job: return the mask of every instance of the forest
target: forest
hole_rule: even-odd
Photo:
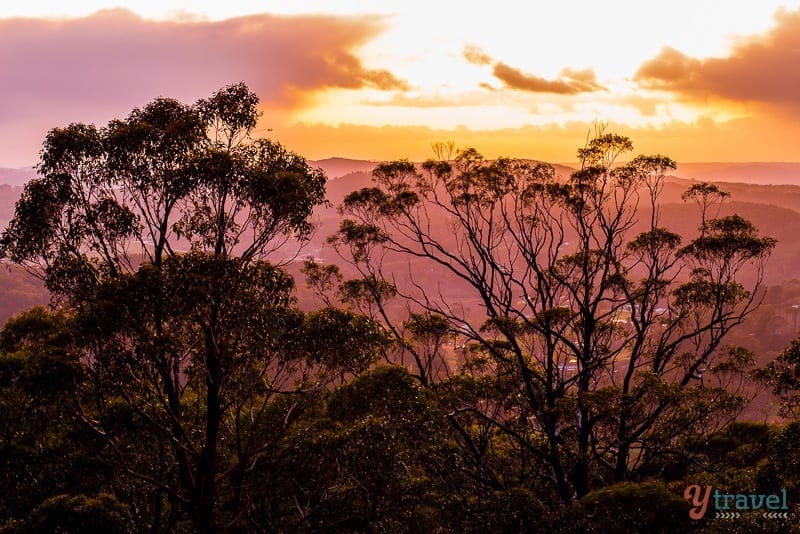
[[[477,149],[435,142],[429,161],[383,161],[364,180],[333,179],[279,142],[257,136],[258,97],[241,82],[191,104],[161,97],[103,126],[75,123],[48,131],[35,177],[26,183],[0,237],[4,298],[28,309],[7,318],[0,338],[0,532],[796,532],[800,484],[800,344],[796,339],[800,282],[780,283],[768,273],[790,271],[799,248],[776,249],[797,227],[780,223],[775,235],[760,231],[749,215],[768,221],[795,199],[778,193],[785,205],[766,212],[732,197],[723,184],[671,179],[676,163],[665,155],[636,155],[632,140],[598,125],[577,149],[575,170],[522,158],[485,159]],[[752,185],[752,198],[769,193]],[[34,306],[45,291],[50,304]]]

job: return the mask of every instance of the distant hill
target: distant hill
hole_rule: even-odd
[[[779,289],[771,290],[769,304],[746,328],[736,342],[753,349],[763,356],[781,350],[795,335],[796,312],[794,306],[800,299],[800,227],[800,179],[794,179],[795,174],[800,177],[800,164],[732,164],[712,163],[682,165],[674,176],[668,176],[662,193],[662,224],[687,238],[697,233],[697,206],[682,201],[681,194],[695,181],[707,180],[714,181],[731,195],[717,215],[737,213],[750,220],[765,234],[778,238],[778,244],[768,263],[764,276],[765,284]],[[328,176],[327,197],[331,205],[318,207],[314,215],[317,230],[311,240],[287,268],[298,280],[298,295],[306,307],[315,304],[300,272],[303,258],[313,257],[322,263],[338,263],[349,278],[356,275],[351,268],[343,263],[326,239],[339,228],[341,217],[336,208],[350,192],[373,185],[371,173],[377,162],[341,158],[330,158],[308,163],[323,169]],[[12,314],[48,301],[48,294],[42,284],[19,268],[0,264],[0,326]],[[429,289],[461,303],[467,308],[479,311],[481,305],[463,285],[449,279],[441,270],[417,264],[412,266],[404,259],[386,264],[387,272],[395,272],[400,279],[407,278],[413,268],[414,279]],[[22,185],[36,174],[32,168],[22,169],[0,169],[0,231],[13,216],[14,204],[22,193]],[[556,171],[562,178],[567,178],[575,166],[555,165]],[[289,261],[297,248],[288,244],[283,250]],[[436,219],[436,227],[447,228],[447,222],[443,219]],[[791,286],[798,291],[781,289]],[[647,212],[639,215],[646,219]]]
[[[8,223],[13,216],[15,204],[22,192],[22,187],[16,186],[12,186],[4,184],[0,184],[0,231]]]
[[[775,162],[731,163],[718,162],[714,163],[680,163],[674,175],[679,178],[721,182],[733,182],[766,185],[770,184],[781,185],[789,184],[800,185],[800,162]],[[370,173],[379,162],[336,157],[308,161],[311,166],[321,168],[330,180],[354,173]],[[33,167],[11,168],[0,167],[0,184],[21,186],[37,174]],[[557,172],[566,177],[575,168],[575,164],[553,164]]]
[[[789,163],[775,162],[740,163],[723,163],[679,163],[675,175],[684,178],[718,182],[718,181],[747,183],[752,184],[789,184],[800,185],[800,163],[794,162]]]
[[[14,186],[21,186],[36,175],[36,171],[33,167],[13,168],[6,168],[0,167],[0,184],[4,184]]]
[[[13,315],[36,306],[47,304],[50,299],[49,294],[40,280],[34,277],[19,267],[5,263],[0,263],[0,327]]]
[[[370,173],[379,162],[333,157],[315,161],[308,161],[312,167],[317,167],[321,168],[329,179],[332,179],[356,172],[363,172]]]
[[[689,180],[724,182],[759,185],[800,185],[800,162],[770,162],[736,163],[715,162],[710,163],[679,163],[677,170],[673,173],[674,177]],[[340,158],[330,158],[309,162],[314,166],[322,168],[330,180],[354,173],[370,173],[379,162]],[[576,164],[554,164],[557,173],[565,177],[575,170]]]
[[[800,185],[800,162],[714,162],[690,163],[678,162],[676,171],[672,173],[675,177],[690,180],[718,182],[729,182],[768,185]],[[568,168],[576,168],[576,163],[566,163],[554,166],[560,171],[559,167]]]

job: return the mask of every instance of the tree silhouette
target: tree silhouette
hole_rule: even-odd
[[[421,359],[438,352],[416,347],[398,319],[390,312],[391,298],[401,298],[413,314],[407,325],[447,322],[450,334],[460,336],[464,365],[458,377],[441,374],[435,379],[448,385],[480,382],[482,394],[464,397],[448,417],[469,460],[485,471],[487,485],[504,476],[485,464],[485,433],[499,433],[518,459],[511,472],[523,473],[523,483],[564,503],[586,494],[592,487],[644,476],[665,458],[685,454],[683,444],[689,436],[712,431],[737,414],[746,402],[735,387],[751,361],[748,352],[723,346],[725,335],[755,309],[759,300],[762,264],[775,244],[738,215],[710,219],[711,196],[723,195],[713,185],[690,192],[691,199],[700,194],[700,235],[681,247],[682,237],[661,226],[659,199],[666,175],[676,164],[664,156],[640,156],[618,163],[633,148],[630,139],[600,131],[578,153],[581,168],[562,180],[551,165],[510,159],[486,160],[475,149],[460,150],[453,160],[430,160],[418,166],[404,160],[381,164],[374,171],[375,186],[348,194],[341,209],[347,217],[331,241],[363,278],[342,284],[344,296],[357,296],[363,308],[385,323],[401,342],[399,350],[410,350]],[[468,313],[414,275],[429,266],[440,284],[468,288],[482,313]],[[416,266],[400,284],[396,266],[410,260]],[[425,385],[430,381],[420,360],[418,377]],[[435,331],[424,335],[428,347]],[[743,286],[745,271],[751,283]]]
[[[102,128],[78,123],[50,131],[44,143],[38,177],[27,184],[12,220],[0,239],[1,253],[43,278],[49,290],[70,310],[73,341],[71,348],[91,386],[75,392],[74,413],[104,444],[102,460],[118,474],[150,489],[137,508],[154,530],[175,528],[185,511],[198,532],[211,532],[227,524],[242,524],[249,504],[244,481],[250,468],[267,455],[299,415],[328,386],[368,367],[384,340],[382,328],[365,317],[334,309],[305,314],[294,308],[292,277],[265,259],[280,247],[288,247],[283,260],[296,254],[296,244],[310,236],[312,209],[324,202],[325,174],[277,143],[252,137],[259,114],[257,97],[243,84],[236,84],[190,106],[163,97]],[[224,516],[216,516],[224,501]]]

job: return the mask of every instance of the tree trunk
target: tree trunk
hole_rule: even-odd
[[[220,360],[218,348],[212,328],[206,330],[206,429],[205,442],[198,461],[196,482],[194,496],[192,500],[193,516],[196,528],[200,533],[214,532],[214,512],[216,497],[216,467],[218,439],[221,417],[221,403],[219,395],[220,381]]]

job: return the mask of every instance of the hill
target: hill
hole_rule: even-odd
[[[752,184],[791,184],[800,185],[800,163],[792,162],[756,162],[752,163],[680,163],[676,173],[678,177],[708,181],[740,182]]]
[[[765,284],[777,287],[800,279],[800,241],[796,236],[800,234],[800,185],[751,183],[733,181],[717,181],[720,188],[730,193],[732,198],[721,208],[720,215],[737,213],[750,220],[764,233],[778,238],[778,244],[767,266]],[[331,205],[317,209],[315,216],[317,230],[310,243],[305,246],[289,269],[298,279],[298,287],[303,285],[299,270],[302,260],[308,257],[314,257],[326,263],[341,263],[340,259],[326,241],[328,237],[337,231],[341,217],[336,209],[350,192],[372,185],[371,170],[376,166],[376,162],[339,158],[330,158],[309,163],[323,169],[329,177],[326,195]],[[21,271],[10,272],[0,268],[0,299],[4,304],[0,314],[0,322],[4,321],[9,315],[47,301],[47,295],[41,285]],[[667,178],[662,196],[662,212],[664,224],[685,237],[696,233],[694,213],[697,207],[682,202],[681,195],[693,182],[677,172]],[[0,180],[14,181],[14,185],[0,185],[0,228],[4,227],[13,215],[14,204],[23,191],[19,184],[33,175],[33,169],[0,169]],[[735,178],[750,168],[763,172],[755,178],[763,179],[770,165],[760,169],[742,164],[697,164],[707,171],[720,170],[723,176]],[[415,270],[418,280],[435,290],[442,282],[441,273]],[[795,297],[794,293],[776,300],[775,305],[783,315],[791,312]],[[442,289],[451,299],[463,299],[465,295],[458,283]],[[290,261],[298,247],[292,242],[281,250],[286,256],[284,260]],[[557,165],[555,170],[564,178],[573,170],[569,166]],[[411,266],[405,263],[394,266],[398,273],[408,273]],[[794,333],[786,331],[781,337],[781,343]],[[309,296],[303,289],[299,287],[301,299]],[[788,173],[792,166],[787,164],[782,169]],[[478,302],[471,303],[464,301],[465,305],[479,306]],[[776,350],[777,341],[767,349]],[[786,316],[793,322],[793,316]]]
[[[355,172],[364,172],[368,173],[372,171],[378,162],[351,159],[345,158],[333,157],[314,161],[309,161],[310,166],[321,168],[329,179],[337,178]]]
[[[730,182],[765,185],[800,185],[800,162],[763,162],[743,163],[705,162],[703,163],[680,163],[674,174],[676,178],[721,182]],[[375,161],[363,160],[335,157],[309,161],[312,166],[321,168],[331,180],[356,172],[369,173],[379,163]],[[31,167],[11,168],[0,167],[0,184],[20,186],[35,175],[35,169]],[[555,164],[557,172],[562,175],[568,175],[576,164]]]
[[[36,175],[36,171],[33,167],[13,168],[8,168],[0,167],[0,184],[4,184],[14,186],[22,186],[30,179]]]

